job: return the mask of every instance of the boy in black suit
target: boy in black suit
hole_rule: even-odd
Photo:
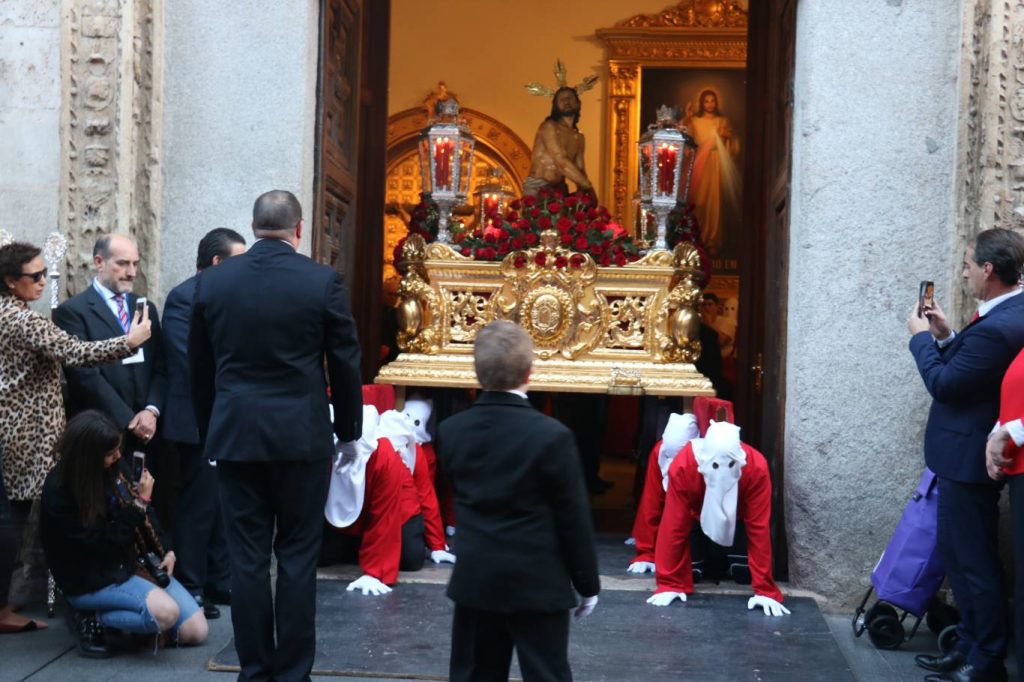
[[[570,609],[577,607],[576,591],[584,598],[576,609],[577,618],[589,614],[596,605],[600,588],[590,511],[573,434],[564,425],[534,409],[525,395],[533,359],[532,341],[524,329],[508,321],[496,321],[479,331],[474,346],[475,371],[484,390],[472,407],[445,420],[439,427],[438,456],[454,490],[460,552],[446,593],[455,603],[449,678],[454,682],[507,679],[513,648],[516,648],[524,680],[572,680],[567,654]]]

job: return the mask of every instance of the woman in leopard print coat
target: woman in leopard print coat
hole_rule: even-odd
[[[46,269],[38,247],[16,242],[0,247],[0,448],[4,486],[10,502],[12,520],[6,535],[16,543],[12,553],[9,547],[0,547],[0,630],[33,629],[39,625],[12,613],[4,604],[8,602],[8,580],[13,604],[17,601],[18,586],[10,578],[11,564],[22,544],[37,544],[34,539],[25,537],[24,527],[34,501],[39,498],[45,477],[55,464],[54,448],[65,426],[65,416],[60,381],[61,363],[71,366],[93,366],[116,361],[128,356],[151,335],[148,315],[135,321],[128,335],[109,340],[86,342],[66,333],[46,318],[28,307],[29,302],[39,299],[46,285]],[[3,566],[5,553],[8,565]]]

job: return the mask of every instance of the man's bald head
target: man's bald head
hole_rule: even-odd
[[[295,195],[285,190],[273,190],[263,194],[256,199],[253,209],[253,221],[252,225],[254,234],[257,238],[267,238],[290,239],[297,236],[299,225],[302,219],[301,205]]]

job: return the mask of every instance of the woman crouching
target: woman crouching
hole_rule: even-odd
[[[41,538],[51,573],[70,606],[79,612],[80,653],[94,658],[111,655],[103,636],[103,627],[139,634],[167,633],[179,644],[199,644],[208,636],[208,624],[199,605],[173,576],[175,557],[149,506],[155,479],[143,468],[137,485],[130,485],[120,472],[121,430],[105,414],[90,409],[70,420],[57,446],[58,464],[45,480],[42,493]]]

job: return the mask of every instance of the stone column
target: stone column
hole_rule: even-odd
[[[137,291],[156,294],[148,285],[159,268],[159,242],[156,238],[158,218],[153,189],[160,184],[156,154],[160,129],[159,87],[153,88],[159,72],[153,37],[159,29],[161,0],[65,0],[62,24],[62,73],[63,107],[61,119],[62,169],[60,223],[69,241],[64,285],[69,295],[82,290],[92,275],[92,247],[98,235],[111,232],[126,232],[138,239],[142,261]]]

